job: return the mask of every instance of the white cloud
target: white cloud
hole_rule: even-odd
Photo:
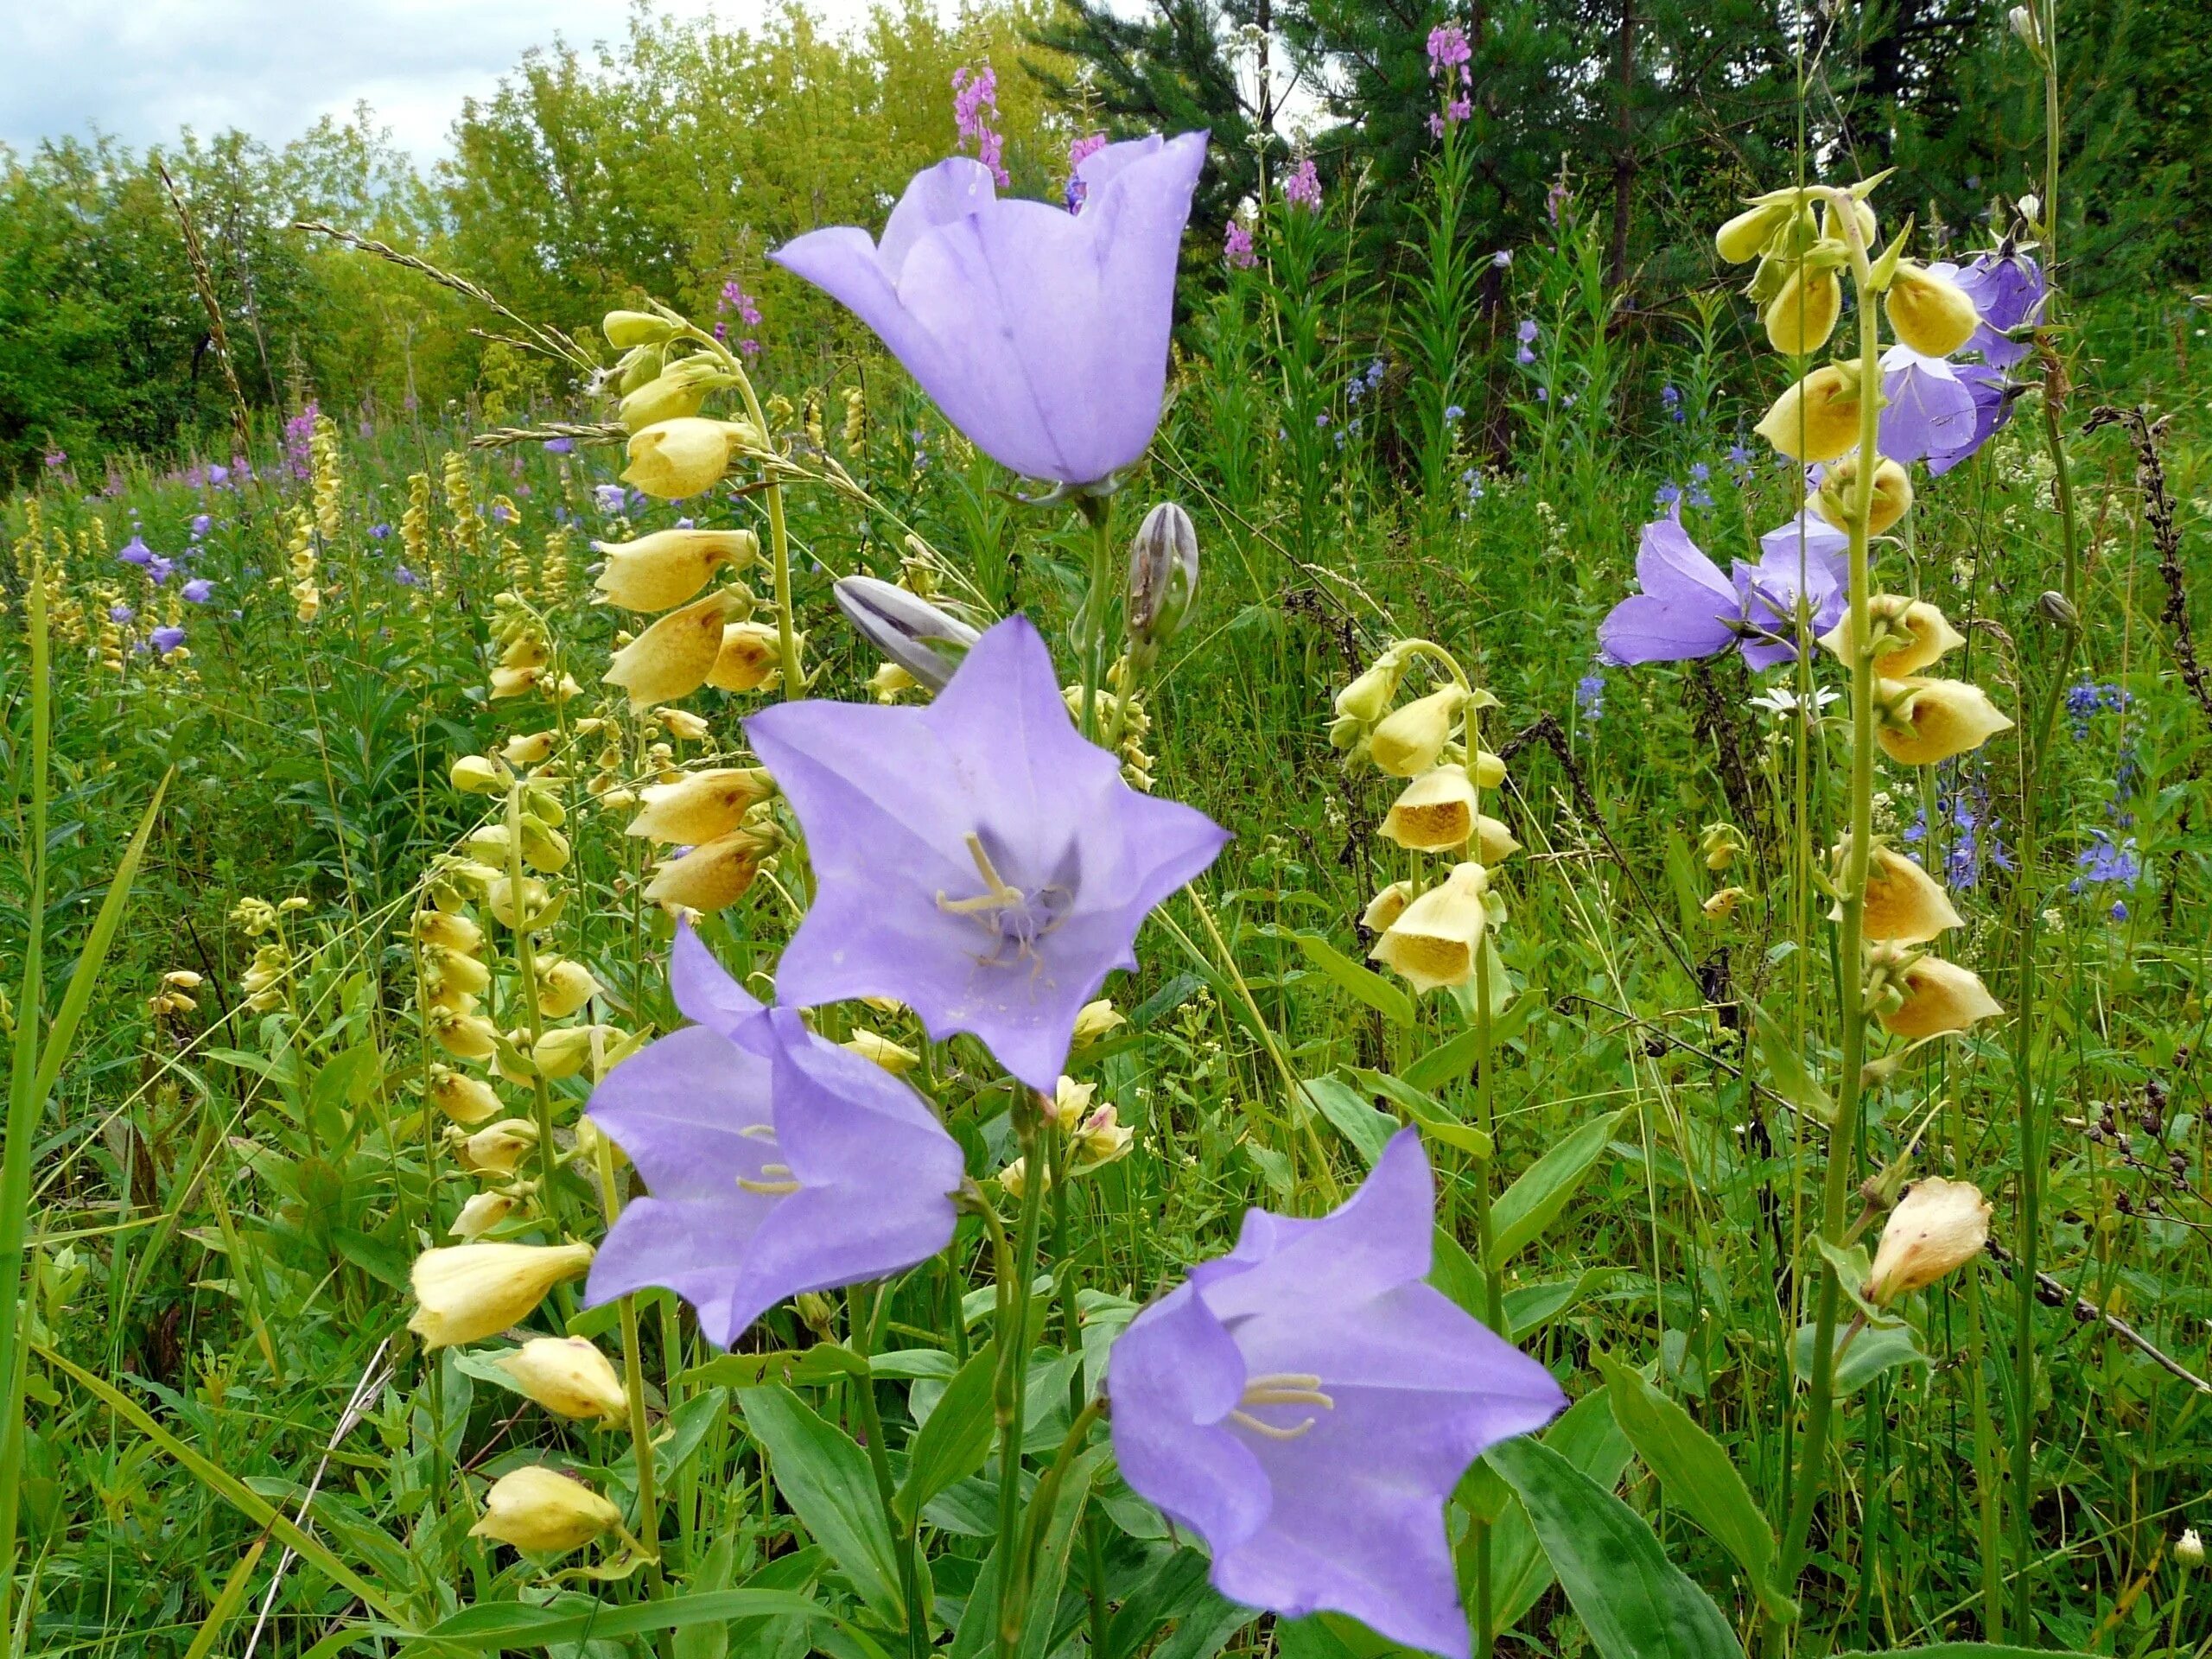
[[[204,134],[236,126],[275,146],[300,135],[323,114],[345,114],[365,99],[402,146],[426,162],[447,151],[448,128],[466,97],[488,95],[531,46],[550,46],[556,35],[580,48],[627,34],[627,7],[620,0],[17,0],[0,54],[0,141],[27,152],[38,139],[104,130],[136,147],[172,138],[186,124]],[[656,10],[688,16],[712,12],[734,27],[759,23],[768,0],[657,0]],[[864,0],[817,0],[814,9],[840,26],[863,15]]]

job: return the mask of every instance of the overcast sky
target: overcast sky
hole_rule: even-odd
[[[25,151],[40,138],[103,130],[137,147],[174,137],[184,124],[207,134],[235,125],[276,146],[299,135],[324,113],[344,115],[365,99],[402,146],[426,162],[446,153],[447,130],[466,97],[489,93],[531,45],[549,45],[557,35],[581,47],[626,34],[626,0],[10,0],[0,43],[0,141]],[[690,16],[711,11],[734,26],[758,22],[767,0],[656,0],[658,9]],[[812,0],[811,9],[842,26],[865,15],[867,0]]]

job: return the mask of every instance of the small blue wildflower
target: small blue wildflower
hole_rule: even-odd
[[[421,578],[404,563],[393,568],[392,578],[397,584],[407,588],[417,588],[422,585]]]
[[[2082,872],[2069,884],[2069,891],[2078,894],[2093,886],[2116,885],[2132,891],[2141,875],[2141,863],[2133,836],[2116,842],[2110,831],[2101,828],[2092,831],[2092,842],[2077,855],[2077,868]]]
[[[1683,492],[1680,486],[1670,481],[1662,485],[1656,493],[1656,505],[1662,510],[1672,508],[1682,499]]]
[[[1455,423],[1464,418],[1465,411],[1463,407],[1455,404],[1446,406],[1443,412],[1443,417],[1447,423]]]
[[[109,620],[119,626],[128,626],[136,620],[135,609],[126,603],[118,602],[110,607],[108,613]]]
[[[625,512],[628,505],[628,491],[620,484],[603,484],[594,486],[593,493],[595,505],[602,514],[613,515]]]
[[[565,437],[556,437],[544,442],[543,448],[546,452],[557,454],[567,454],[572,452],[574,446],[571,439]]]
[[[1577,710],[1582,719],[1587,723],[1596,723],[1602,716],[1604,695],[1605,688],[1603,675],[1594,669],[1577,682],[1574,690]]]
[[[371,526],[367,533],[373,539],[380,541],[389,538],[392,532],[392,527],[388,524],[380,523]]]

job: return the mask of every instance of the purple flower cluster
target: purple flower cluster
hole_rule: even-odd
[[[1523,319],[1517,324],[1516,333],[1518,344],[1516,354],[1516,362],[1523,365],[1533,365],[1536,359],[1533,346],[1540,336],[1540,327],[1534,319]]]
[[[718,310],[722,314],[712,327],[715,339],[728,341],[731,321],[734,320],[742,330],[758,329],[762,319],[759,306],[734,276],[723,283],[718,299]],[[761,349],[758,337],[746,332],[735,341],[735,349],[747,359],[756,358]]]
[[[2117,683],[2100,683],[2086,677],[2068,686],[2063,696],[2071,734],[2077,741],[2088,739],[2094,715],[2104,710],[2125,715],[2133,706],[2132,693]]]
[[[1738,647],[1750,667],[1762,669],[1795,660],[1798,651],[1798,609],[1802,593],[1813,637],[1825,632],[1840,617],[1846,598],[1846,536],[1808,511],[1761,537],[1762,556],[1755,565],[1737,560],[1726,575],[1683,530],[1678,502],[1667,517],[1644,526],[1636,567],[1642,591],[1618,603],[1599,626],[1599,661],[1615,666],[1702,658]]]
[[[1439,84],[1443,107],[1427,118],[1431,135],[1440,137],[1446,130],[1471,116],[1471,46],[1463,29],[1454,21],[1433,27],[1427,40],[1429,79]]]
[[[1602,717],[1605,684],[1602,671],[1593,669],[1577,682],[1573,691],[1577,714],[1585,723],[1596,724]]]
[[[1249,270],[1256,266],[1258,261],[1250,231],[1241,222],[1232,219],[1228,224],[1224,235],[1223,257],[1226,264],[1232,270]]]
[[[997,118],[995,70],[987,61],[979,68],[957,68],[952,78],[956,124],[961,145],[974,143],[976,158],[990,174],[1001,189],[1010,184],[1010,178],[1002,163],[1004,136],[992,125]]]
[[[1281,192],[1287,203],[1317,212],[1322,204],[1322,190],[1315,162],[1310,156],[1302,160],[1284,181]]]
[[[314,428],[320,413],[318,403],[311,399],[298,414],[287,421],[283,430],[285,462],[288,470],[295,478],[306,479],[311,473],[311,447]]]

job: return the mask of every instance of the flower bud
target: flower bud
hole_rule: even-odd
[[[726,691],[744,692],[762,689],[778,678],[780,670],[780,646],[776,626],[765,622],[745,621],[728,625],[723,629],[715,660],[707,676],[707,683]]]
[[[429,910],[417,912],[413,920],[411,931],[415,940],[426,946],[435,946],[455,953],[472,954],[480,950],[483,937],[480,926],[465,915],[443,910]]]
[[[1755,429],[1780,454],[1806,463],[1832,461],[1855,447],[1859,436],[1859,390],[1856,372],[1830,363],[1815,369],[1783,392]]]
[[[1908,1187],[1885,1224],[1863,1295],[1881,1307],[1948,1275],[1980,1254],[1987,1240],[1991,1206],[1974,1185],[1930,1176]]]
[[[423,1011],[423,1022],[430,1036],[443,1050],[462,1059],[481,1060],[489,1058],[496,1049],[498,1032],[491,1021],[481,1015],[464,1009],[434,1006]]]
[[[979,631],[906,589],[872,576],[847,576],[833,584],[833,595],[849,623],[876,651],[931,690],[941,690],[980,636]]]
[[[2008,26],[2014,35],[2033,53],[2041,54],[2044,45],[2039,24],[2033,10],[2026,5],[2017,5],[2011,8],[2007,15]]]
[[[1909,471],[1893,459],[1881,458],[1876,468],[1869,506],[1867,531],[1870,535],[1884,534],[1902,518],[1913,505],[1914,492]],[[1848,531],[1857,489],[1858,454],[1855,450],[1827,466],[1815,499],[1821,514],[1835,528]]]
[[[1842,288],[1835,269],[1801,264],[1789,274],[1781,289],[1765,308],[1763,320],[1770,342],[1777,352],[1803,356],[1819,351],[1831,336],[1840,315]]]
[[[1116,1108],[1109,1102],[1086,1114],[1071,1133],[1070,1174],[1087,1173],[1125,1156],[1133,1146],[1134,1131],[1119,1122]]]
[[[1745,842],[1741,831],[1731,823],[1717,822],[1703,827],[1700,842],[1700,849],[1707,870],[1717,873],[1727,870],[1745,850]]]
[[[1507,776],[1506,764],[1500,756],[1485,750],[1477,749],[1469,768],[1474,781],[1479,789],[1491,790],[1502,786]]]
[[[554,1286],[586,1271],[594,1257],[593,1247],[584,1243],[550,1246],[495,1243],[429,1249],[416,1258],[410,1276],[417,1308],[408,1326],[431,1348],[476,1342],[513,1326],[530,1315]]]
[[[601,988],[591,973],[582,964],[568,959],[556,958],[538,963],[536,967],[537,1007],[541,1017],[555,1020],[563,1019],[580,1010]]]
[[[1899,341],[1925,356],[1944,358],[1963,347],[1980,321],[1973,299],[1954,283],[1911,261],[1900,261],[1885,297],[1885,313]]]
[[[1126,617],[1128,634],[1136,644],[1156,645],[1172,639],[1183,625],[1194,599],[1198,578],[1199,556],[1194,525],[1187,513],[1177,504],[1164,501],[1153,506],[1141,524],[1131,546],[1126,595]]]
[[[1398,880],[1379,890],[1370,900],[1360,918],[1360,926],[1371,933],[1381,933],[1389,928],[1403,912],[1413,897],[1413,884],[1407,880]]]
[[[470,1535],[488,1538],[534,1555],[567,1554],[620,1523],[620,1512],[611,1503],[580,1482],[542,1466],[521,1467],[500,1478],[486,1493],[485,1515],[470,1530]]]
[[[1897,594],[1873,594],[1868,601],[1869,616],[1875,624],[1875,648],[1871,663],[1876,674],[1885,679],[1897,679],[1918,673],[1966,641],[1934,604]],[[1818,642],[1847,664],[1853,661],[1854,636],[1848,609],[1838,624]]]
[[[503,1176],[512,1175],[538,1141],[537,1127],[531,1119],[514,1118],[494,1122],[468,1135],[448,1130],[448,1141],[463,1167],[474,1173]]]
[[[623,352],[639,346],[663,344],[673,335],[674,326],[656,315],[619,309],[606,314],[601,330],[610,346]]]
[[[566,867],[570,859],[570,848],[566,837],[533,815],[526,814],[520,817],[520,848],[523,859],[530,868],[545,873],[556,873]]]
[[[1443,882],[1414,899],[1386,930],[1369,954],[1407,979],[1417,993],[1466,983],[1472,975],[1476,951],[1480,949],[1488,924],[1487,871],[1480,864],[1463,862],[1454,867]]]
[[[1363,726],[1372,726],[1383,718],[1396,694],[1404,670],[1404,662],[1393,647],[1337,694],[1332,705],[1339,718],[1356,720]]]
[[[614,655],[602,681],[625,688],[633,711],[685,697],[709,682],[722,645],[725,619],[733,601],[729,594],[717,592],[660,618]]]
[[[1001,1190],[1010,1198],[1019,1200],[1025,1197],[1027,1185],[1027,1157],[1017,1157],[1007,1164],[999,1173],[997,1179]],[[1051,1186],[1049,1166],[1043,1173],[1042,1192],[1049,1192]]]
[[[730,462],[731,435],[723,423],[695,416],[668,420],[635,432],[627,443],[630,465],[621,479],[650,496],[665,499],[683,499],[710,488],[722,478]]]
[[[449,774],[452,785],[457,791],[467,794],[488,794],[505,790],[512,777],[504,766],[487,756],[467,755],[457,759],[452,765]]]
[[[497,1358],[494,1363],[512,1379],[524,1396],[558,1415],[575,1420],[594,1418],[609,1423],[622,1420],[628,1409],[628,1396],[610,1361],[590,1340],[581,1337],[539,1337]]]
[[[627,1033],[606,1024],[556,1027],[543,1033],[531,1049],[531,1059],[541,1075],[551,1081],[581,1074],[588,1065],[594,1065],[595,1077],[613,1065],[627,1039]]]
[[[1891,970],[1892,982],[1903,994],[1897,1006],[1878,1014],[1883,1025],[1891,1034],[1913,1039],[1966,1031],[1980,1020],[2001,1014],[2003,1009],[1971,970],[1939,958],[1918,955]]]
[[[1127,1023],[1125,1017],[1116,1009],[1110,999],[1101,998],[1084,1004],[1077,1015],[1072,1032],[1072,1047],[1078,1049],[1088,1046],[1103,1039],[1109,1032]]]
[[[2205,1547],[2200,1535],[2195,1529],[2188,1528],[2181,1533],[2174,1547],[2174,1559],[2177,1566],[2186,1570],[2192,1570],[2202,1565],[2205,1558]]]
[[[517,1206],[518,1199],[513,1193],[504,1191],[483,1191],[474,1194],[465,1203],[448,1231],[448,1236],[468,1241],[474,1241],[505,1220]]]
[[[842,1046],[896,1076],[904,1075],[919,1064],[920,1055],[915,1051],[865,1028],[855,1027]]]
[[[1878,682],[1878,702],[1882,715],[1876,739],[1890,758],[1902,764],[1928,766],[1978,748],[1993,735],[2012,728],[2014,722],[1998,710],[1980,688],[1961,681],[1908,677]]]
[[[662,423],[696,416],[708,392],[727,378],[719,365],[709,357],[694,355],[668,365],[660,375],[622,397],[618,410],[618,421],[633,433]]]
[[[425,946],[423,950],[422,982],[429,1005],[464,1012],[474,1007],[475,999],[489,987],[489,970],[475,957],[440,946]]]
[[[614,605],[626,610],[648,613],[669,609],[692,598],[720,569],[743,569],[759,558],[759,537],[750,530],[671,529],[623,543],[593,543],[594,549],[606,556],[606,564],[595,581],[595,588]]]
[[[626,834],[664,843],[696,846],[737,830],[747,811],[772,796],[775,786],[768,773],[761,768],[713,768],[687,773],[677,783],[649,786],[642,792],[643,808],[626,827]]]
[[[1470,694],[1455,684],[1446,686],[1390,712],[1374,727],[1369,751],[1376,765],[1386,773],[1410,779],[1433,768],[1451,737],[1453,726]]]
[[[659,863],[645,894],[652,900],[703,912],[717,912],[743,897],[759,873],[761,860],[776,847],[776,838],[770,830],[743,828],[692,849],[688,854]]]
[[[1872,250],[1878,238],[1878,223],[1874,209],[1864,198],[1854,194],[1851,200],[1851,212],[1858,231],[1860,245],[1869,251]],[[1823,201],[1821,207],[1821,232],[1823,238],[1849,244],[1837,213],[1833,199]]]
[[[431,1104],[457,1123],[472,1126],[486,1122],[502,1109],[498,1094],[486,1082],[439,1064],[431,1065],[425,1093]]]
[[[1964,924],[1942,887],[1912,859],[1891,849],[1877,844],[1870,856],[1863,910],[1862,937],[1871,942],[1922,944]],[[1839,868],[1848,855],[1848,837],[1834,851]],[[1840,921],[1843,914],[1840,905],[1831,912],[1830,920]]]
[[[1423,773],[1407,786],[1388,812],[1380,830],[1385,837],[1411,850],[1436,853],[1464,846],[1473,831],[1477,815],[1478,794],[1463,767],[1445,764]]]
[[[1786,200],[1758,203],[1727,220],[1716,233],[1715,245],[1721,259],[1731,264],[1743,264],[1761,255],[1797,211],[1795,204]]]

